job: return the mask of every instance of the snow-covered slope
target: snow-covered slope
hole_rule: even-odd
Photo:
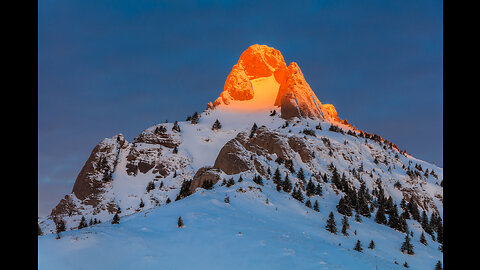
[[[200,189],[194,194],[180,201],[129,216],[122,217],[119,224],[104,223],[83,229],[65,232],[58,241],[53,234],[39,237],[39,269],[262,269],[377,269],[404,269],[403,263],[407,262],[411,269],[431,269],[442,256],[437,243],[427,239],[428,247],[418,243],[422,228],[409,219],[409,226],[414,233],[413,240],[415,255],[402,254],[399,250],[405,235],[388,227],[377,224],[371,219],[363,218],[361,222],[356,222],[353,217],[349,218],[350,228],[347,237],[338,232],[336,236],[324,229],[329,212],[335,212],[336,194],[329,189],[325,190],[323,196],[315,196],[311,198],[319,201],[320,213],[309,209],[286,193],[276,191],[273,182],[264,180],[264,186],[260,186],[246,179],[228,188],[219,184],[212,190]],[[352,250],[357,240],[362,241],[363,253]],[[181,215],[185,228],[177,228],[177,219]],[[375,242],[374,250],[366,248],[371,240]],[[334,216],[339,227],[341,216],[337,212]],[[223,201],[228,195],[230,204]]]

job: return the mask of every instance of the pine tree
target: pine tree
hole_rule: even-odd
[[[376,223],[386,225],[387,223],[386,217],[385,216],[385,212],[383,206],[384,205],[380,205],[379,209],[378,209],[375,217],[375,221]]]
[[[56,229],[57,234],[66,230],[66,225],[64,220],[62,219],[55,221]]]
[[[323,194],[323,191],[321,185],[319,184],[318,183],[315,189],[315,193],[320,196],[324,195]]]
[[[141,201],[139,205],[140,208],[143,208],[144,207],[144,203],[142,198]]]
[[[356,244],[354,248],[354,250],[359,251],[357,252],[362,252],[363,250],[363,248],[362,248],[360,240],[357,240]]]
[[[333,212],[330,212],[329,217],[328,221],[327,219],[326,227],[327,231],[332,232],[330,233],[336,234],[337,231],[336,224]]]
[[[183,219],[182,221],[181,215],[178,219],[177,224],[178,227],[180,228],[184,226]]]
[[[292,197],[296,199],[301,202],[303,202],[304,198],[302,193],[299,187],[298,190],[295,186],[293,193],[292,192]]]
[[[118,213],[116,213],[113,218],[111,223],[114,224],[119,224],[120,219],[118,215]]]
[[[241,175],[240,176],[238,180],[238,183],[240,183],[244,180],[243,179]]]
[[[407,262],[406,262],[402,265],[406,268],[409,268],[409,266]]]
[[[411,197],[409,202],[407,206],[408,209],[413,219],[419,222],[420,222],[420,215],[417,204],[415,202],[413,199],[413,197]]]
[[[205,190],[209,190],[213,188],[213,182],[211,180],[207,180],[202,183],[202,188],[207,189]]]
[[[362,220],[360,215],[357,210],[356,212],[355,210],[355,221],[361,223]]]
[[[288,174],[286,174],[285,179],[283,182],[282,186],[283,190],[284,191],[288,193],[292,190],[292,185],[289,179]]]
[[[304,168],[300,168],[300,169],[297,174],[297,176],[300,180],[304,181],[305,179],[305,177],[303,169]]]
[[[410,239],[408,233],[405,237],[404,243],[403,241],[400,251],[401,249],[401,252],[406,253],[410,255],[414,255],[413,246],[410,242]]]
[[[431,227],[429,223],[428,216],[427,216],[425,211],[422,211],[421,222],[422,227],[425,231],[427,233],[431,235],[433,235],[433,232]]]
[[[315,186],[311,180],[309,180],[306,186],[306,196],[309,197],[315,194],[316,193]]]
[[[397,206],[395,205],[394,204],[393,209],[390,210],[389,219],[387,223],[391,228],[401,231],[400,221],[398,215]]]
[[[235,181],[234,181],[233,177],[229,179],[226,183],[226,187],[229,187],[235,185]]]
[[[210,129],[215,130],[221,129],[222,126],[218,119],[217,119],[212,126],[213,127]]]
[[[82,229],[83,228],[88,227],[86,220],[84,216],[83,215],[79,224],[78,229]]]
[[[348,197],[342,197],[339,201],[338,205],[336,207],[338,212],[343,215],[350,216],[352,215],[352,210],[347,198]]]
[[[172,129],[173,131],[180,132],[181,130],[178,124],[178,121],[175,121]]]
[[[226,196],[224,200],[224,202],[229,204],[230,203],[229,196]]]
[[[436,265],[435,266],[435,270],[442,270],[443,268],[442,269],[442,265],[441,261],[437,261]]]
[[[191,118],[191,124],[197,124],[199,119],[198,113],[196,112],[195,111]]]
[[[90,219],[89,224],[89,226],[92,226],[93,225],[93,221],[94,220]]]
[[[316,200],[313,206],[313,210],[319,212],[319,208],[318,201]]]
[[[350,225],[349,225],[347,216],[343,216],[342,223],[342,228],[341,232],[346,236],[348,236],[349,235],[347,230],[350,228]]]
[[[311,201],[308,199],[305,204],[306,207],[311,208],[312,206]]]
[[[172,201],[170,200],[172,199],[168,198],[167,197],[166,204],[168,204]]]
[[[427,240],[426,242],[425,236],[422,230],[422,233],[420,237],[420,243],[421,243],[426,246],[427,244]]]
[[[375,244],[373,240],[371,240],[371,242],[369,244],[368,248],[373,250],[375,248]]]
[[[278,166],[274,173],[273,178],[273,182],[278,185],[280,182],[281,184],[282,179],[281,181],[281,176]]]
[[[254,182],[259,185],[263,186],[263,181],[262,177],[258,175],[259,176],[255,175],[253,179],[253,183]]]

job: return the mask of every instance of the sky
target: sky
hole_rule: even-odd
[[[196,111],[204,111],[207,103],[216,99],[222,91],[227,76],[243,51],[253,44],[264,44],[279,50],[288,64],[293,61],[298,63],[307,81],[321,102],[334,105],[340,117],[360,129],[382,136],[417,158],[443,166],[443,1],[437,1],[239,1],[168,1],[38,0],[38,215],[45,216],[73,187],[73,183],[95,145],[103,139],[121,133],[130,141],[143,130],[158,123],[181,121]]]

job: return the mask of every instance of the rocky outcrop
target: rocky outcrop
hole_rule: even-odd
[[[272,95],[273,104],[268,104],[258,103],[265,107],[276,106],[281,107],[281,117],[285,119],[290,119],[294,117],[302,118],[321,119],[325,119],[325,113],[320,102],[306,81],[298,65],[294,61],[287,67],[282,54],[277,50],[268,46],[255,44],[251,46],[243,52],[238,61],[233,67],[225,82],[224,90],[210,108],[212,109],[220,105],[229,105],[234,101],[244,101],[253,99],[257,93],[252,84],[252,80],[260,78],[274,76],[275,80],[278,84],[272,84],[266,88],[257,88],[261,91],[269,91],[267,95]],[[249,105],[245,109],[258,107]]]
[[[229,141],[223,146],[218,155],[215,161],[213,168],[222,170],[229,175],[236,174],[250,169],[250,163],[249,158],[244,147],[237,138],[236,138]]]
[[[262,156],[270,160],[278,158],[285,160],[289,160],[293,158],[292,154],[297,152],[305,163],[311,162],[312,154],[303,138],[298,136],[288,137],[271,130],[264,126],[259,128],[250,136],[245,132],[238,133],[236,138],[229,141],[221,150],[215,161],[213,168],[221,170],[229,175],[235,174],[254,169],[259,173],[265,176],[266,172],[265,168],[257,158],[253,158],[253,156]]]
[[[71,196],[72,195],[67,195],[63,198],[62,198],[55,208],[53,208],[51,212],[51,216],[54,217],[63,215],[70,216],[74,214],[80,214],[79,210],[73,200]]]
[[[280,84],[285,78],[287,72],[287,68],[282,54],[277,50],[268,46],[255,44],[251,46],[245,51],[243,52],[238,61],[233,67],[225,82],[224,89],[219,98],[214,103],[214,107],[223,104],[228,105],[233,101],[240,101],[249,100],[253,98],[255,94],[251,81],[258,78],[274,76],[275,80]]]
[[[105,139],[96,146],[92,151],[89,158],[86,162],[76,179],[72,192],[79,200],[83,200],[85,203],[94,207],[98,204],[98,195],[102,193],[102,188],[111,178],[112,174],[115,169],[116,163],[121,150],[127,148],[129,144],[125,140],[122,134],[120,134],[109,139]]]
[[[174,148],[180,146],[180,141],[170,134],[165,131],[163,125],[158,125],[144,131],[137,136],[132,142],[136,144],[139,143],[156,144],[164,146],[170,148]]]
[[[294,136],[288,138],[288,143],[291,149],[299,154],[301,158],[303,163],[309,163],[312,159],[312,151],[310,150],[302,137]]]
[[[288,66],[286,78],[280,86],[276,100],[275,105],[281,106],[282,110],[281,118],[288,119],[294,116],[316,119],[325,119],[321,107],[322,105],[306,81],[298,65],[294,61]],[[294,110],[296,105],[298,113]]]
[[[235,100],[248,100],[253,98],[254,94],[252,85],[244,69],[239,63],[233,66],[231,73],[228,76],[225,83],[224,90],[228,92],[231,98]]]
[[[274,75],[277,82],[281,83],[283,81],[286,71],[286,65],[283,57],[280,51],[265,45],[260,45],[256,44],[251,46],[245,51],[241,55],[238,64],[242,66],[250,80],[251,80],[263,77],[268,77]]]
[[[137,175],[139,171],[144,174],[151,170],[156,165],[156,161],[161,158],[161,150],[158,148],[142,148],[138,149],[133,146],[127,157],[127,162],[126,167],[128,175]]]
[[[288,92],[283,95],[283,96],[281,100],[281,117],[284,119],[289,120],[295,117],[300,118],[302,116],[297,103],[296,102],[295,96],[293,92]]]
[[[325,116],[325,118],[329,118],[333,120],[333,121],[337,121],[339,122],[342,120],[337,116],[337,112],[335,108],[332,104],[323,104],[322,108]]]
[[[189,190],[190,193],[194,193],[196,189],[196,188],[201,187],[206,181],[210,181],[214,186],[220,179],[220,177],[218,169],[213,168],[209,167],[202,167],[196,172],[190,185]]]

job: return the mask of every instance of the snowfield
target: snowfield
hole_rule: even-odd
[[[349,218],[350,227],[349,236],[345,236],[340,233],[342,215],[335,213],[336,195],[326,191],[322,197],[315,196],[310,199],[319,201],[320,213],[308,208],[284,192],[277,192],[272,182],[264,180],[264,186],[259,186],[246,178],[244,181],[228,188],[219,184],[212,190],[198,189],[196,193],[182,200],[146,211],[123,217],[118,225],[107,222],[80,230],[74,230],[61,233],[61,239],[57,240],[55,234],[40,236],[38,243],[38,269],[405,269],[402,265],[406,261],[412,269],[432,269],[438,260],[442,261],[442,254],[438,249],[438,244],[427,237],[428,247],[418,242],[422,228],[414,221],[408,220],[410,230],[414,231],[413,242],[415,255],[407,255],[399,252],[405,234],[374,222],[373,217],[369,219],[362,217],[362,223],[355,222],[353,217]],[[324,229],[330,211],[334,212],[338,230],[337,236]],[[352,250],[357,240],[362,241],[363,253]],[[177,229],[177,220],[180,215],[186,227]],[[366,247],[372,239],[376,246],[373,251]],[[229,205],[223,201],[227,195],[230,200]],[[247,192],[237,191],[242,188]]]

